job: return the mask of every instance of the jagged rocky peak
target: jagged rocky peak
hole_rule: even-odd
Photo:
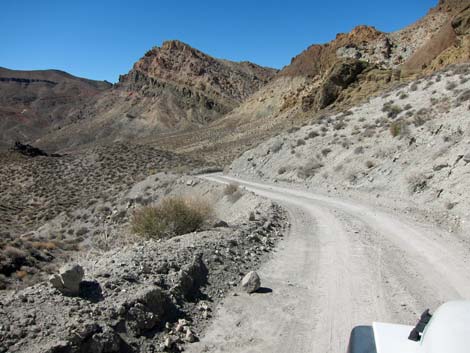
[[[160,47],[155,47],[148,51],[140,60],[135,63],[133,68],[128,75],[121,76],[120,80],[121,84],[142,79],[142,75],[146,79],[150,78],[155,80],[184,86],[204,92],[211,93],[239,102],[255,92],[265,84],[276,74],[277,70],[263,67],[247,62],[234,62],[215,58],[178,40],[165,41]]]
[[[438,4],[436,8],[438,10],[448,11],[450,12],[462,10],[465,7],[470,6],[470,0],[439,0]]]

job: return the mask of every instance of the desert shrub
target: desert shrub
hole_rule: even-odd
[[[316,160],[309,160],[306,164],[298,169],[298,173],[297,173],[300,178],[305,179],[314,176],[318,169],[320,169],[323,165],[319,162]]]
[[[368,169],[370,169],[374,167],[375,165],[373,161],[369,160],[365,162],[365,164]]]
[[[280,175],[284,174],[287,170],[287,168],[285,167],[280,167],[278,170],[278,174]]]
[[[416,127],[421,126],[428,120],[429,120],[429,111],[425,108],[423,108],[416,112],[416,113],[413,118],[413,123]]]
[[[273,153],[276,153],[280,151],[283,145],[283,142],[279,140],[275,140],[270,149]]]
[[[344,129],[347,125],[345,121],[341,120],[337,122],[336,122],[334,126],[333,127],[334,130],[339,130]]]
[[[133,232],[144,237],[151,238],[162,238],[180,235],[195,231],[200,228],[212,213],[212,208],[208,202],[201,199],[194,198],[172,197],[164,198],[158,205],[143,207],[135,211],[131,220],[131,227]]]
[[[403,94],[402,92],[399,96],[399,99],[405,99],[409,97],[409,96],[408,94],[403,92]]]
[[[411,104],[406,104],[403,109],[403,110],[407,111],[413,108]]]
[[[393,104],[393,101],[390,101],[383,104],[382,111],[386,113],[389,118],[394,118],[398,116],[402,111],[402,109],[400,106],[396,105]]]
[[[82,227],[77,230],[76,229],[75,235],[78,236],[82,236],[88,233],[89,232],[88,228],[84,227]]]
[[[362,154],[364,152],[364,148],[363,146],[359,146],[354,149],[354,154]]]
[[[229,185],[228,183],[224,189],[224,194],[227,195],[231,195],[240,190],[238,184],[234,183],[229,183]]]
[[[452,210],[457,204],[456,202],[448,202],[445,204],[445,208],[448,210]]]
[[[18,248],[13,246],[7,245],[3,250],[3,254],[8,258],[15,260],[19,259],[23,259],[26,258],[27,254],[22,250]]]
[[[7,288],[8,281],[5,275],[1,274],[0,275],[0,290],[3,290]]]
[[[300,128],[298,127],[292,127],[287,130],[287,131],[289,134],[297,132]]]
[[[390,118],[394,118],[398,116],[402,111],[401,107],[400,107],[396,105],[392,105],[389,110],[388,109],[387,116]]]
[[[232,202],[235,202],[240,199],[243,195],[243,194],[240,190],[238,184],[232,183],[231,183],[227,185],[224,190],[224,194],[227,195],[228,199]]]
[[[328,154],[332,152],[333,151],[329,148],[323,148],[321,152],[324,157],[326,157]]]
[[[305,140],[301,139],[298,139],[297,142],[297,146],[305,145],[306,144]]]
[[[32,242],[32,244],[31,244],[34,248],[44,250],[53,250],[57,248],[57,244],[56,242],[48,241],[46,242]]]
[[[457,83],[453,82],[448,82],[446,86],[446,89],[451,91],[455,89],[457,87]]]
[[[467,90],[460,94],[460,95],[457,99],[458,102],[461,103],[465,102],[470,100],[470,90]]]
[[[401,121],[394,121],[396,122],[392,122],[389,129],[392,136],[392,137],[396,137],[405,133],[406,125]]]
[[[409,192],[413,194],[414,193],[420,192],[426,189],[427,187],[427,180],[424,174],[420,173],[418,174],[414,174],[407,177],[407,181],[408,187]]]
[[[362,137],[370,138],[374,136],[376,131],[374,127],[369,127],[365,129],[362,135],[364,136]]]
[[[413,91],[417,91],[419,87],[418,83],[416,82],[415,82],[410,86],[410,90]]]
[[[308,133],[307,137],[310,138],[314,138],[319,136],[319,133],[316,131],[312,131]]]

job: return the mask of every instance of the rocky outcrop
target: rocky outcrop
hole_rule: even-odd
[[[277,70],[266,68],[247,62],[237,63],[214,58],[180,41],[173,40],[164,42],[161,47],[155,47],[147,52],[140,60],[135,63],[133,69],[127,74],[120,77],[119,86],[128,90],[137,92],[146,97],[159,97],[169,93],[177,98],[176,100],[184,110],[196,109],[201,115],[208,111],[210,116],[214,111],[221,115],[226,113],[238,105],[245,99],[265,85],[275,74]]]
[[[462,11],[456,15],[451,22],[451,25],[455,33],[460,36],[465,35],[469,35],[470,33],[470,5],[467,7]]]
[[[344,60],[346,61],[341,61],[335,64],[325,79],[321,88],[317,93],[316,100],[316,105],[317,109],[323,109],[335,101],[341,92],[351,84],[356,81],[358,76],[367,66],[366,62],[355,60]]]
[[[130,79],[135,82],[135,72],[140,73],[139,77],[145,76],[157,80],[187,87],[193,90],[203,92],[209,96],[214,96],[236,102],[240,102],[252,94],[268,82],[275,74],[276,70],[262,67],[248,62],[237,63],[214,58],[180,41],[174,40],[164,42],[161,47],[156,47],[147,52],[134,66],[129,75],[121,76],[120,83],[125,84]]]

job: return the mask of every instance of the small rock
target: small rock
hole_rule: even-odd
[[[254,271],[252,271],[245,275],[241,282],[241,286],[244,291],[248,293],[252,293],[257,291],[260,287],[261,283],[259,275]]]
[[[174,343],[173,339],[169,336],[168,335],[164,341],[163,345],[165,349],[171,349],[171,347],[172,347]]]
[[[192,343],[196,341],[196,338],[192,331],[188,328],[186,331],[186,333],[185,340],[190,343]]]
[[[176,332],[183,332],[185,327],[189,324],[188,323],[185,319],[180,319],[179,318],[178,323],[175,329]]]

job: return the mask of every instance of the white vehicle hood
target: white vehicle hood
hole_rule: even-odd
[[[421,343],[409,340],[407,339],[414,326],[399,325],[395,324],[373,322],[373,326],[374,338],[375,340],[377,353],[420,353]]]

